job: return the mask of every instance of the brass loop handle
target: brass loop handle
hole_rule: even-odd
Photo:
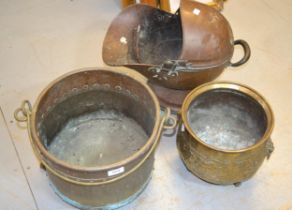
[[[19,122],[24,122],[28,121],[28,117],[31,113],[32,109],[31,103],[27,100],[24,100],[21,105],[21,107],[17,108],[14,113],[14,118]]]
[[[31,107],[30,102],[26,100],[22,102],[21,108],[16,109],[15,113],[15,119],[22,122],[25,121],[27,122],[27,128],[30,141],[34,152],[37,158],[44,167],[53,174],[61,179],[74,184],[86,186],[94,186],[108,184],[120,180],[124,178],[135,171],[149,158],[152,153],[156,148],[159,142],[159,138],[161,133],[163,129],[164,128],[173,127],[173,123],[172,126],[167,126],[165,127],[165,121],[166,119],[170,119],[170,110],[168,107],[167,109],[164,116],[162,117],[158,130],[157,135],[153,144],[148,152],[142,160],[136,165],[128,171],[124,172],[121,176],[117,176],[111,179],[107,179],[106,181],[103,177],[103,179],[81,179],[79,178],[66,175],[61,172],[57,171],[44,161],[41,154],[40,153],[35,147],[32,136],[30,128]],[[23,114],[23,116],[19,118],[19,113]]]
[[[174,129],[176,127],[177,123],[177,121],[175,117],[171,116],[171,110],[168,108],[166,108],[165,113],[165,119],[163,127],[165,129]]]

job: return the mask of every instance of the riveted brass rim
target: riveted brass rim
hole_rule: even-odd
[[[123,71],[119,70],[111,69],[86,68],[85,68],[81,69],[67,73],[53,81],[44,89],[38,97],[33,107],[29,123],[30,125],[30,131],[32,136],[33,142],[36,146],[40,153],[42,159],[48,163],[52,162],[53,163],[70,170],[88,172],[106,171],[124,166],[142,156],[146,154],[151,148],[153,144],[157,141],[159,129],[161,121],[160,112],[160,108],[158,100],[154,93],[151,89],[147,84],[147,79],[143,76],[136,72],[132,70]],[[39,137],[36,132],[36,128],[35,124],[36,120],[36,113],[40,105],[41,100],[46,93],[53,85],[67,77],[74,74],[79,73],[85,72],[88,71],[107,71],[127,76],[135,80],[141,84],[147,91],[151,97],[155,106],[155,122],[153,130],[151,135],[145,145],[138,151],[129,157],[113,164],[108,165],[101,167],[85,167],[73,165],[66,162],[58,159],[48,152],[41,142]]]

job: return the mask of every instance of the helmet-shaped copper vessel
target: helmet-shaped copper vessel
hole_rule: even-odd
[[[107,32],[103,45],[103,59],[106,64],[113,66],[125,66],[136,70],[148,77],[151,81],[168,88],[187,90],[214,79],[221,74],[224,68],[228,66],[238,66],[246,62],[250,56],[250,50],[248,45],[245,41],[241,40],[234,41],[232,31],[228,22],[222,14],[215,9],[203,4],[194,1],[186,0],[181,0],[180,9],[174,14],[169,13],[153,7],[141,4],[137,4],[124,9],[112,22]],[[237,44],[241,45],[245,52],[243,58],[236,63],[231,63],[234,47]]]

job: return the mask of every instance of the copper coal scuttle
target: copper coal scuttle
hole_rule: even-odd
[[[247,62],[250,56],[250,49],[248,44],[243,40],[234,40],[232,30],[226,18],[217,10],[203,4],[193,1],[183,0],[180,5],[180,9],[174,14],[145,5],[138,4],[127,8],[120,13],[112,22],[107,32],[103,46],[103,59],[106,64],[113,66],[125,66],[136,70],[146,76],[152,83],[155,91],[162,103],[166,103],[178,109],[181,105],[184,98],[189,91],[195,87],[206,82],[213,80],[219,76],[226,67],[230,66],[234,67],[239,66]],[[235,63],[231,63],[231,59],[233,55],[234,45],[242,45],[244,54],[241,60]]]

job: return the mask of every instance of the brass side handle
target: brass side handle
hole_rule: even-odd
[[[165,113],[163,119],[164,117],[163,128],[166,129],[174,129],[176,127],[177,123],[177,119],[173,116],[172,117],[170,108],[166,108]]]
[[[266,156],[268,160],[271,156],[271,155],[273,152],[275,148],[273,143],[271,139],[270,137],[266,143],[265,148],[266,146]]]
[[[21,104],[21,106],[15,110],[14,115],[15,120],[19,122],[27,122],[29,119],[29,115],[30,115],[32,111],[32,107],[31,103],[27,100],[24,100]]]

